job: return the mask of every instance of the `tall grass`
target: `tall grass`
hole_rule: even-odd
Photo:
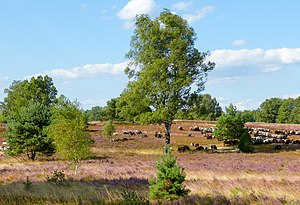
[[[132,139],[124,142],[111,142],[98,131],[91,132],[96,143],[92,149],[95,157],[84,161],[80,164],[78,176],[74,176],[71,164],[65,161],[60,160],[58,156],[54,156],[50,159],[39,157],[39,161],[31,162],[22,157],[16,158],[8,157],[0,152],[0,204],[117,204],[122,201],[122,190],[135,190],[140,197],[148,198],[148,179],[156,174],[155,163],[156,158],[161,155],[164,139],[154,138],[154,131],[161,128],[156,125],[151,126],[137,125],[122,125],[117,126],[118,138],[126,137]],[[185,185],[191,190],[191,195],[173,202],[165,202],[165,204],[254,204],[288,204],[295,205],[300,204],[300,151],[283,151],[275,153],[256,153],[252,154],[232,153],[216,153],[210,154],[202,152],[177,153],[176,148],[181,144],[187,144],[195,142],[205,146],[212,144],[223,145],[216,140],[207,140],[197,133],[196,137],[186,137],[186,133],[189,132],[188,127],[193,125],[184,122],[184,131],[179,131],[173,128],[173,133],[179,134],[172,136],[173,153],[178,159],[180,166],[184,167],[187,174]],[[54,170],[63,170],[66,176],[66,181],[59,185],[47,182],[47,177],[51,176]],[[123,129],[133,130],[139,129],[148,135],[147,139],[139,135],[133,136],[121,135]],[[26,176],[33,184],[29,188],[25,188]],[[157,204],[153,200],[151,204]]]

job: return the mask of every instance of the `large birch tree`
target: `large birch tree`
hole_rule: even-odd
[[[151,113],[145,114],[147,120],[165,124],[165,154],[170,143],[170,133],[172,122],[177,111],[184,105],[191,94],[203,91],[208,72],[212,70],[215,64],[206,60],[209,52],[201,52],[195,47],[196,33],[182,17],[165,10],[156,18],[152,20],[148,15],[140,15],[136,17],[134,34],[131,39],[130,49],[126,56],[129,60],[129,65],[125,71],[130,80],[127,87],[128,92],[133,96],[144,96],[152,111]]]

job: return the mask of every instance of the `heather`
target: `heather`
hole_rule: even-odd
[[[73,164],[62,160],[58,154],[49,157],[39,156],[37,161],[26,160],[26,156],[12,157],[6,156],[0,151],[0,204],[117,204],[122,202],[124,190],[135,191],[140,198],[148,198],[149,188],[149,178],[156,174],[155,162],[163,153],[164,138],[155,138],[154,133],[161,130],[163,126],[155,125],[137,125],[117,124],[114,139],[128,139],[124,141],[112,141],[102,135],[102,124],[97,123],[89,127],[90,133],[94,142],[92,149],[93,156],[79,163],[79,169],[77,175],[73,174]],[[186,171],[186,180],[183,184],[191,191],[189,195],[164,204],[299,204],[300,188],[300,151],[294,151],[286,150],[276,151],[270,148],[268,152],[260,151],[258,146],[253,154],[239,153],[214,153],[202,151],[194,151],[189,143],[196,142],[204,146],[217,145],[218,149],[224,148],[223,143],[215,139],[207,139],[197,132],[193,132],[193,137],[187,137],[190,128],[195,122],[191,122],[176,122],[172,130],[171,141],[172,155],[176,156],[179,164]],[[64,180],[60,183],[49,182],[46,178],[51,178],[55,170],[64,171]],[[192,151],[184,153],[177,153],[177,147],[183,144],[190,146]],[[136,135],[124,135],[123,130],[141,130],[144,134]],[[27,176],[32,185],[27,189],[25,185]],[[184,130],[178,130],[176,126],[181,124]],[[153,205],[157,201],[151,201]]]

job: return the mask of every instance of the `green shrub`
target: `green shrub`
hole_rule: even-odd
[[[156,180],[152,176],[149,181],[150,185],[149,192],[150,199],[159,200],[157,201],[168,200],[178,199],[181,196],[189,195],[187,194],[191,191],[181,184],[185,181],[186,174],[183,168],[180,167],[175,157],[172,157],[169,150],[168,154],[162,156],[162,161],[157,161],[156,166],[158,170]]]
[[[47,177],[47,181],[50,182],[54,183],[58,185],[58,184],[62,184],[65,180],[65,175],[63,171],[58,170],[54,170],[52,175],[51,177]]]
[[[30,180],[28,176],[27,177],[25,182],[23,182],[24,186],[24,189],[27,190],[31,189],[33,185],[33,184]]]
[[[118,204],[121,205],[150,205],[150,204],[149,200],[146,199],[142,197],[139,197],[135,191],[122,190],[121,194],[123,198],[123,200]]]
[[[115,131],[115,127],[112,121],[110,120],[107,122],[106,122],[103,128],[103,135],[109,138],[111,138],[112,135]]]
[[[251,137],[248,131],[246,129],[242,135],[239,142],[238,147],[239,148],[241,152],[249,153],[253,152],[254,149],[253,144],[251,140]]]

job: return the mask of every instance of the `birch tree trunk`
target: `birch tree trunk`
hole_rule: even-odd
[[[170,134],[172,122],[166,122],[164,123],[165,125],[165,140],[164,153],[167,154],[169,150],[170,142]]]

